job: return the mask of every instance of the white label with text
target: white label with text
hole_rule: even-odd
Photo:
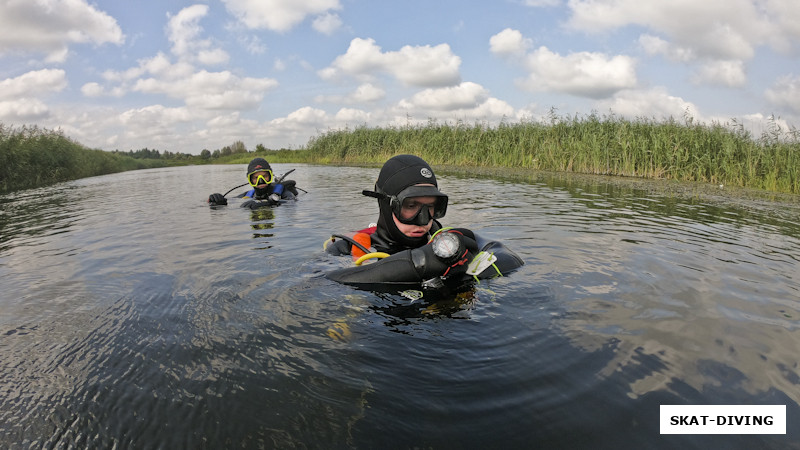
[[[786,434],[786,405],[660,405],[660,434]]]

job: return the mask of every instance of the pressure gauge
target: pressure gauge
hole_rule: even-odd
[[[431,243],[434,254],[442,260],[448,262],[458,256],[462,252],[460,252],[462,244],[460,239],[455,233],[444,232],[436,235]]]

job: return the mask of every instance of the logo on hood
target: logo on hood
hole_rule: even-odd
[[[420,173],[423,177],[427,178],[431,178],[433,175],[433,173],[427,168],[423,167],[420,171]]]

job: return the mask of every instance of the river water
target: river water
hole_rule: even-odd
[[[795,205],[764,207],[676,198],[607,184],[551,180],[524,182],[439,174],[439,185],[452,199],[443,224],[470,228],[483,236],[501,240],[526,260],[526,265],[508,277],[481,283],[471,292],[435,302],[357,290],[328,281],[322,274],[351,262],[324,254],[321,244],[333,233],[352,232],[377,219],[375,200],[359,195],[377,179],[377,169],[275,164],[276,173],[297,169],[290,176],[305,191],[296,203],[254,212],[231,205],[212,210],[204,199],[243,182],[245,166],[196,166],[124,172],[0,196],[0,448],[567,448],[800,448],[800,209]],[[673,404],[786,405],[787,435],[660,435],[659,406]]]

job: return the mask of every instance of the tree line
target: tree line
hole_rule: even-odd
[[[231,145],[212,151],[205,149],[198,155],[144,148],[137,150],[122,151],[118,150],[106,151],[89,148],[64,135],[61,130],[51,130],[36,126],[11,127],[0,123],[0,193],[45,186],[70,180],[131,170],[191,164],[228,163],[245,163],[256,154],[264,156],[272,152],[260,144],[256,146],[256,152],[249,152],[242,141],[236,141]]]
[[[178,160],[193,160],[198,158],[202,160],[214,160],[232,155],[244,154],[251,153],[242,141],[238,140],[231,145],[225,146],[220,149],[212,150],[204,149],[200,152],[199,156],[180,152],[162,151],[155,149],[144,148],[137,150],[122,151],[118,150],[111,151],[113,153],[128,156],[135,159],[155,159]],[[270,151],[262,144],[258,144],[255,149],[255,153],[264,153]]]

